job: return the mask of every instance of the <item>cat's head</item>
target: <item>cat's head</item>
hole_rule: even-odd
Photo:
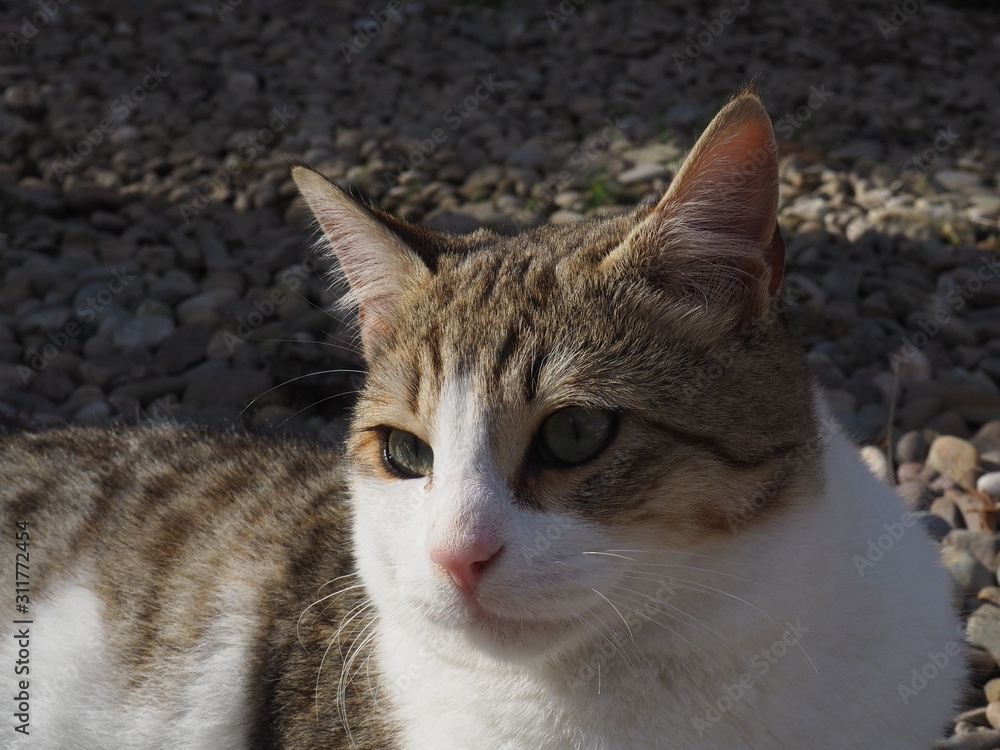
[[[695,548],[708,540],[728,537],[784,508],[798,492],[790,461],[806,462],[796,452],[816,434],[804,358],[778,304],[784,252],[776,222],[778,175],[772,125],[757,97],[745,92],[730,102],[708,127],[658,205],[621,217],[533,229],[511,239],[480,231],[459,238],[416,227],[354,200],[317,173],[299,165],[293,173],[349,283],[368,369],[349,438],[359,564],[383,617],[406,616],[497,653],[534,653],[588,639],[593,617],[617,619],[616,592],[652,588],[648,555]]]

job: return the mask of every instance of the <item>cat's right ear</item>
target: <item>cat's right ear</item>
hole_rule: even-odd
[[[429,280],[431,271],[422,255],[400,236],[408,231],[419,232],[420,228],[411,226],[380,211],[363,205],[320,173],[304,165],[293,165],[292,177],[315,217],[350,287],[345,303],[358,308],[361,335],[365,356],[370,357],[380,346],[392,325],[397,301],[409,291],[423,285]]]
[[[715,311],[717,317],[737,327],[772,311],[780,290],[783,275],[784,247],[777,224],[778,174],[776,146],[770,118],[752,89],[737,94],[715,117],[698,140],[664,196],[621,247],[606,260],[609,265],[641,267],[653,283],[677,297],[689,299]]]

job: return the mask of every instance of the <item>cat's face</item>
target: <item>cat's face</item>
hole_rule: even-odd
[[[383,618],[406,617],[495,654],[528,656],[582,642],[652,595],[660,583],[649,566],[755,522],[784,503],[789,456],[814,434],[807,377],[796,341],[775,309],[783,256],[775,226],[777,178],[771,125],[756,98],[743,94],[712,123],[660,205],[625,217],[571,226],[540,228],[510,239],[480,232],[464,238],[438,236],[357,205],[314,173],[299,167],[294,173],[341,263],[361,313],[361,332],[369,370],[349,439],[356,518],[356,543],[362,572]]]

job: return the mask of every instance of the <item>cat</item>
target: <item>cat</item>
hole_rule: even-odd
[[[70,428],[0,435],[0,492],[7,549],[1,555],[11,608],[0,651],[5,680],[2,747],[79,748],[514,750],[731,749],[899,750],[930,747],[953,715],[964,672],[948,583],[934,547],[892,491],[871,474],[827,414],[780,296],[785,251],[777,224],[778,168],[772,124],[755,92],[739,92],[709,124],[660,201],[623,216],[531,229],[517,236],[440,234],[365,205],[301,163],[291,172],[347,282],[368,370],[343,451],[294,440],[155,424],[132,428]]]

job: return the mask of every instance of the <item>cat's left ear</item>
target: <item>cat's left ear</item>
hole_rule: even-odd
[[[716,116],[695,145],[664,196],[616,253],[619,257],[606,259],[612,263],[638,264],[655,283],[675,295],[703,301],[710,307],[725,310],[735,324],[747,323],[772,309],[783,278],[784,246],[777,223],[778,177],[776,146],[771,121],[758,97],[751,91],[744,91],[732,99]]]
[[[434,263],[432,232],[405,222],[375,208],[367,206],[356,200],[321,174],[304,165],[294,165],[291,175],[323,231],[332,253],[337,259],[350,288],[345,302],[358,308],[361,335],[365,356],[369,358],[378,350],[393,325],[398,302],[406,293],[428,283]]]

